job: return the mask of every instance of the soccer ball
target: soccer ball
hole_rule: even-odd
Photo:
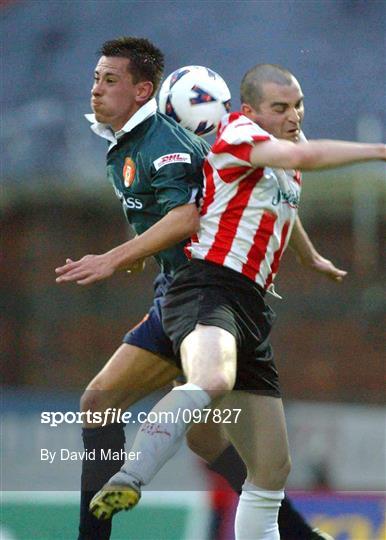
[[[199,135],[208,135],[214,132],[223,115],[230,111],[231,105],[231,94],[224,80],[211,69],[201,66],[185,66],[171,73],[162,84],[159,95],[159,108],[161,112],[172,118],[186,128]]]

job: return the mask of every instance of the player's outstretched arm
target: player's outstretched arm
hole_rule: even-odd
[[[286,169],[317,170],[342,166],[355,163],[376,160],[386,161],[386,145],[382,144],[374,144],[327,140],[315,140],[306,142],[294,143],[283,140],[271,140],[263,142],[256,143],[251,152],[250,159],[253,166],[258,167],[262,167],[267,166]]]
[[[159,221],[142,234],[122,244],[103,254],[97,255],[88,255],[77,261],[67,260],[64,266],[56,268],[56,283],[75,282],[80,285],[87,285],[110,277],[115,271],[129,269],[138,261],[168,248],[188,238],[198,231],[199,223],[199,215],[195,204],[187,204],[175,208]]]
[[[321,256],[316,250],[304,228],[299,217],[297,216],[291,235],[289,243],[289,247],[294,250],[301,264],[310,269],[315,271],[336,282],[341,282],[347,274],[347,272],[338,268],[329,260]]]

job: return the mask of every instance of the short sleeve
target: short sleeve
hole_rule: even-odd
[[[229,121],[223,129],[219,130],[219,134],[211,150],[210,159],[211,164],[217,171],[221,179],[226,182],[231,182],[251,172],[254,168],[251,164],[250,155],[254,145],[258,142],[266,141],[272,139],[271,135],[266,132],[246,117],[238,113],[229,114]]]
[[[165,214],[169,212],[174,208],[186,204],[196,202],[201,191],[203,183],[203,173],[202,171],[204,156],[185,151],[180,152],[165,154],[153,161],[152,168],[152,178],[151,182],[157,202],[161,207],[162,212]]]

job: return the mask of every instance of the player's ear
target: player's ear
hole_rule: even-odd
[[[241,111],[243,115],[252,120],[255,121],[256,115],[256,113],[252,106],[246,103],[242,103],[241,106]]]
[[[136,84],[136,102],[141,105],[148,101],[150,98],[153,92],[153,83],[150,81],[142,81]]]

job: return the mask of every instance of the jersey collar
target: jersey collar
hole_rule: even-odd
[[[90,127],[93,132],[99,136],[106,139],[110,142],[109,150],[116,145],[119,138],[126,133],[128,133],[140,124],[156,113],[157,109],[157,104],[155,98],[153,98],[139,109],[118,132],[114,132],[109,125],[97,122],[94,114],[85,114],[85,118],[93,124]]]

